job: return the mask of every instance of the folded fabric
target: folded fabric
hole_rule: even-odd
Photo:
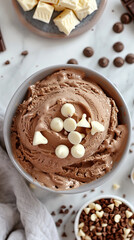
[[[30,190],[27,185],[23,178],[14,167],[11,162],[6,152],[5,152],[0,145],[0,240],[59,240],[58,234],[53,220],[51,216],[44,205],[38,200]],[[2,135],[3,115],[0,110],[0,140],[1,146],[3,141],[2,139]]]

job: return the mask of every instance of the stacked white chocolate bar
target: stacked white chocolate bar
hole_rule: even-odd
[[[67,35],[69,35],[72,30],[86,17],[96,10],[97,10],[97,5],[96,0],[17,0],[23,9],[25,11],[29,11],[35,7],[37,5],[33,18],[42,21],[46,23],[49,23],[51,19],[52,15],[54,11],[62,11],[57,17],[53,19],[54,23],[58,27],[59,31],[63,32]]]

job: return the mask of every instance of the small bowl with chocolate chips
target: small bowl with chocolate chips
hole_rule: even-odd
[[[116,87],[108,80],[103,76],[96,72],[86,68],[76,65],[69,64],[49,67],[41,70],[30,77],[19,87],[10,102],[5,115],[4,126],[4,135],[7,151],[13,163],[19,172],[29,181],[35,185],[53,192],[66,193],[76,193],[85,192],[100,186],[111,178],[115,172],[120,171],[129,147],[131,131],[131,124],[129,112],[126,103]]]
[[[74,227],[76,238],[78,240],[89,240],[94,239],[98,240],[117,239],[125,239],[130,240],[134,239],[134,207],[126,200],[122,198],[115,196],[109,195],[105,196],[106,195],[102,196],[93,199],[84,204],[79,211],[76,217]]]

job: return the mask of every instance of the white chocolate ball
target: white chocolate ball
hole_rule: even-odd
[[[55,152],[55,153],[57,157],[62,159],[67,157],[69,153],[69,150],[67,146],[65,145],[60,145],[56,147]]]
[[[67,103],[63,105],[61,109],[61,112],[64,117],[72,117],[74,114],[75,113],[75,109],[73,105],[69,103]]]
[[[76,145],[80,143],[82,139],[82,135],[78,132],[77,131],[73,131],[71,132],[70,132],[68,136],[68,140],[73,144]]]
[[[67,132],[70,132],[75,130],[77,126],[76,121],[72,118],[67,118],[64,122],[63,124],[64,128]]]
[[[59,132],[63,130],[63,120],[60,118],[57,117],[53,119],[52,120],[50,124],[51,129],[56,132]]]
[[[79,145],[74,145],[71,149],[71,153],[74,158],[82,158],[83,157],[85,153],[85,149],[83,145],[81,144],[77,144]]]

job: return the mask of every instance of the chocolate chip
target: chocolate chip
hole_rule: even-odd
[[[72,216],[73,215],[76,213],[75,210],[72,212]]]
[[[134,62],[134,54],[128,54],[125,59],[125,61],[129,64],[133,64]]]
[[[22,52],[21,55],[24,56],[28,55],[28,51],[26,50]]]
[[[84,56],[89,57],[93,56],[94,52],[94,50],[90,47],[86,47],[83,51]]]
[[[99,66],[103,68],[107,67],[109,63],[109,59],[105,57],[101,57],[103,58],[100,58],[98,62]]]
[[[129,148],[129,153],[133,153],[134,152],[130,149]]]
[[[126,194],[121,195],[124,197],[122,198],[126,198]]]
[[[64,214],[68,214],[69,213],[69,209],[65,209]]]
[[[71,206],[70,204],[69,208],[73,208],[72,204]]]
[[[121,22],[124,24],[129,24],[132,20],[132,18],[130,14],[129,13],[125,13],[121,15]]]
[[[67,207],[64,205],[63,205],[59,208],[64,209]]]
[[[117,67],[122,67],[124,63],[124,59],[120,57],[116,57],[113,62],[113,64]]]
[[[83,198],[86,198],[87,196],[87,194],[85,194],[84,193]]]
[[[3,37],[1,30],[0,32],[0,52],[4,52],[6,49]]]
[[[55,211],[52,211],[51,214],[53,216],[57,215],[56,214]]]
[[[72,59],[68,60],[67,64],[78,64],[78,61],[75,59]]]
[[[121,33],[124,29],[124,27],[122,23],[120,22],[118,22],[114,24],[113,27],[113,31],[116,33]]]
[[[8,60],[4,62],[4,65],[9,65],[10,63],[10,61]]]
[[[124,44],[120,42],[117,42],[113,45],[113,49],[117,52],[121,52],[124,48]]]
[[[94,192],[95,190],[96,189],[91,189],[91,192]]]
[[[66,232],[63,232],[62,235],[62,237],[67,237],[67,236]]]

